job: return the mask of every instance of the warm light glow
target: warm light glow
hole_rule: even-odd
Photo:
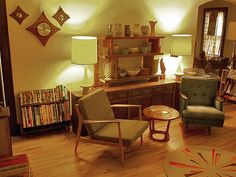
[[[93,17],[97,10],[98,6],[98,2],[94,2],[89,1],[83,2],[75,1],[75,0],[73,1],[69,1],[61,2],[61,4],[60,4],[63,9],[70,17],[65,23],[65,24],[76,25],[82,24],[91,19],[91,17]],[[59,6],[58,1],[47,1],[43,2],[43,4],[46,8],[46,10],[50,10],[52,13],[56,13],[56,10],[57,12]]]
[[[58,76],[56,80],[56,83],[59,84],[63,84],[67,86],[70,91],[72,90],[77,91],[81,89],[80,86],[83,85],[84,79],[84,66],[80,65],[69,64]],[[88,74],[88,82],[91,86],[93,83],[93,66],[89,66],[87,70]]]
[[[175,57],[170,57],[170,55],[164,55],[161,57],[157,56],[159,57],[156,56],[156,58],[159,58],[159,62],[162,57],[164,62],[166,68],[166,72],[165,72],[167,80],[168,79],[174,79],[175,77],[175,75],[173,74],[175,74],[178,67],[179,62],[178,61]],[[160,74],[161,73],[160,68],[160,61],[159,63],[158,70],[157,74]]]
[[[181,3],[178,1],[173,1],[153,0],[149,0],[148,3],[149,7],[151,12],[153,12],[158,22],[158,26],[162,31],[170,33],[178,30],[184,22],[184,18],[185,18],[189,11],[192,7],[192,1],[186,1],[186,3]]]

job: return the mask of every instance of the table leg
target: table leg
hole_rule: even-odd
[[[169,129],[171,120],[168,120],[167,127],[165,131],[157,130],[155,128],[154,124],[154,120],[150,120],[149,123],[150,134],[150,138],[154,141],[160,142],[164,142],[169,141]],[[164,136],[164,138],[162,139],[154,138],[153,134],[154,135],[155,134],[163,134]]]

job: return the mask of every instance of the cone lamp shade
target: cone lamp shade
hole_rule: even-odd
[[[88,94],[91,89],[91,85],[88,84],[88,76],[87,69],[88,65],[92,65],[97,63],[97,39],[96,37],[86,36],[74,36],[72,37],[71,56],[71,61],[73,64],[84,65],[84,78],[82,87],[84,96],[85,95]]]
[[[178,57],[178,66],[175,74],[176,76],[176,81],[180,81],[180,80],[183,75],[182,60],[182,56],[187,56],[192,54],[192,35],[190,34],[174,34],[173,36],[172,34],[172,38],[171,55],[173,56]]]
[[[172,35],[172,41],[171,54],[175,56],[182,56],[191,55],[192,53],[192,35],[188,34],[176,34]]]
[[[72,46],[71,50],[72,58],[72,63],[74,64],[85,65],[89,65],[96,64],[97,62],[97,39],[96,37],[86,36],[73,36],[72,39]]]

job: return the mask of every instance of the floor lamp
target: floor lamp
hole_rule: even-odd
[[[232,59],[232,66],[231,64],[230,68],[235,69],[236,67],[236,50],[235,52],[236,48],[235,50],[236,44],[236,21],[233,21],[229,22],[229,23],[227,35],[227,39],[230,40],[234,41],[233,42],[233,47],[232,56],[231,61]]]
[[[182,56],[192,55],[192,35],[188,34],[174,34],[172,35],[171,50],[171,56],[173,57],[177,57],[178,59],[178,67],[175,73],[176,79],[176,81],[180,81],[181,77],[184,75],[182,65]]]
[[[97,39],[96,37],[86,36],[73,36],[72,39],[71,56],[71,60],[73,64],[83,65],[84,67],[84,75],[82,88],[83,94],[84,95],[88,94],[90,90],[92,85],[90,84],[88,84],[88,75],[87,68],[88,70],[88,65],[93,65],[97,63]]]

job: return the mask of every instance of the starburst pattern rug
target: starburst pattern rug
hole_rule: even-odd
[[[203,146],[186,146],[173,151],[168,154],[164,161],[164,168],[165,172],[168,177],[236,177],[236,153],[231,152],[224,150],[222,150],[215,148]]]

